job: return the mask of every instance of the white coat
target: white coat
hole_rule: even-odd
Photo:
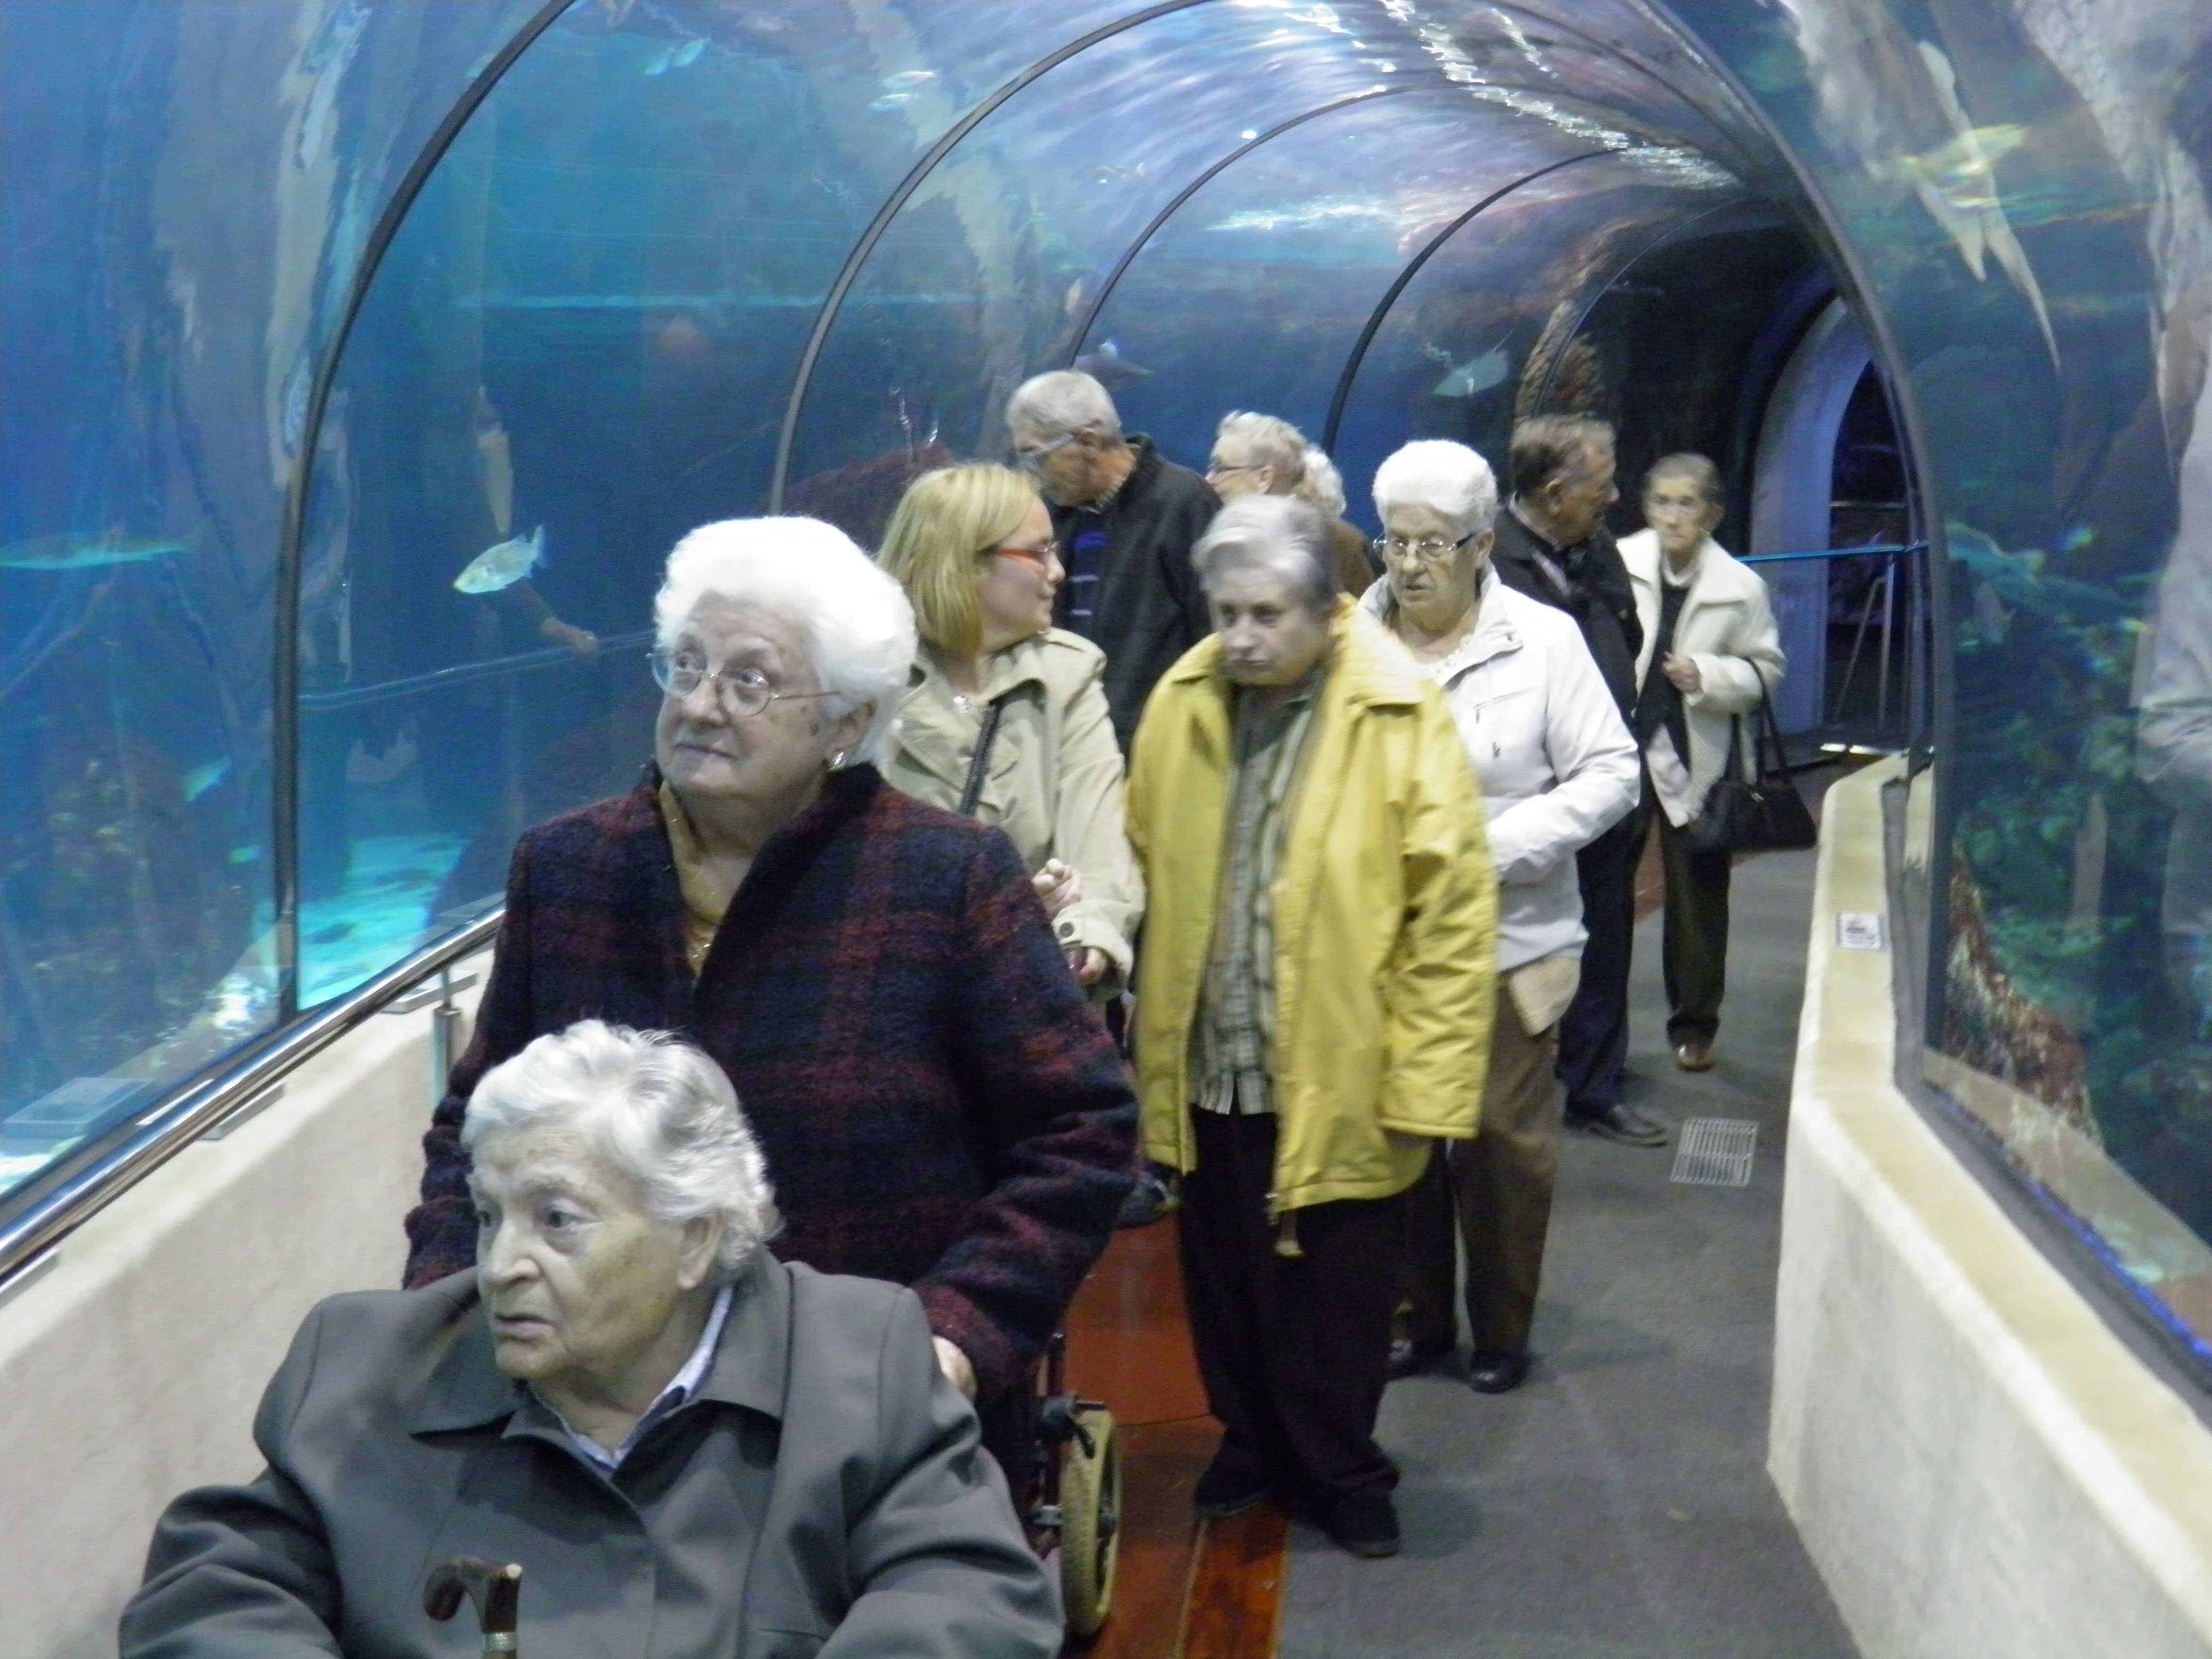
[[[1638,768],[1632,740],[1575,622],[1564,612],[1510,589],[1489,569],[1481,579],[1477,625],[1453,653],[1425,666],[1439,686],[1479,780],[1498,884],[1498,969],[1502,974],[1549,956],[1579,954],[1585,935],[1574,854],[1630,811],[1638,799]],[[1388,624],[1390,605],[1388,579],[1376,581],[1363,598],[1363,607]]]
[[[1753,714],[1759,704],[1761,673],[1770,695],[1779,689],[1786,669],[1767,590],[1759,576],[1708,538],[1694,559],[1672,647],[1674,655],[1688,657],[1698,668],[1702,687],[1683,696],[1691,752],[1685,766],[1664,730],[1652,737],[1647,752],[1654,795],[1671,823],[1680,828],[1693,820],[1728,762],[1733,716]],[[1621,539],[1619,545],[1633,590],[1644,638],[1635,669],[1639,687],[1648,673],[1661,623],[1662,555],[1655,532],[1647,529]],[[1755,724],[1747,718],[1743,735],[1745,764],[1751,764]]]

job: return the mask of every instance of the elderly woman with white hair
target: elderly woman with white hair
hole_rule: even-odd
[[[1226,502],[1253,494],[1296,497],[1317,507],[1328,516],[1331,559],[1340,588],[1354,595],[1363,591],[1374,576],[1365,536],[1341,518],[1346,505],[1336,470],[1325,453],[1310,443],[1296,427],[1279,417],[1251,411],[1231,411],[1219,422],[1206,479]]]
[[[979,1401],[991,1447],[1018,1467],[1034,1364],[1107,1237],[1132,1178],[1133,1102],[1115,1048],[1065,963],[1018,851],[1002,833],[893,790],[878,770],[917,646],[913,612],[902,589],[839,532],[814,520],[717,522],[690,533],[672,553],[656,605],[657,758],[635,791],[527,830],[514,850],[496,959],[471,1043],[432,1121],[420,1205],[409,1218],[410,1285],[447,1275],[470,1261],[475,1231],[460,1127],[465,1103],[486,1072],[539,1036],[588,1016],[686,1033],[720,1064],[743,1096],[784,1200],[786,1258],[912,1285],[921,1298],[948,1374]]]
[[[1401,1376],[1455,1348],[1454,1209],[1468,1258],[1464,1294],[1474,1346],[1468,1379],[1479,1392],[1503,1392],[1518,1385],[1529,1366],[1528,1344],[1551,1206],[1559,1128],[1553,1074],[1558,1023],[1574,995],[1584,933],[1574,854],[1633,808],[1638,788],[1636,748],[1573,619],[1506,586],[1489,567],[1498,495],[1491,467],[1477,452],[1454,442],[1426,440],[1407,445],[1382,463],[1373,485],[1386,574],[1362,600],[1441,687],[1481,787],[1499,890],[1496,1001],[1480,1135],[1443,1146],[1408,1207],[1412,1319],[1392,1358]]]
[[[936,1365],[923,1309],[911,1291],[778,1262],[764,1248],[778,1217],[763,1158],[726,1077],[705,1054],[670,1036],[591,1021],[538,1038],[477,1081],[463,1125],[475,1235],[474,1264],[418,1291],[341,1295],[313,1311],[265,1396],[254,1430],[268,1468],[258,1480],[185,1493],[159,1523],[143,1587],[123,1616],[120,1652],[190,1659],[253,1652],[332,1652],[424,1659],[457,1646],[423,1609],[425,1571],[459,1555],[524,1568],[519,1632],[533,1659],[592,1659],[639,1649],[649,1629],[655,1652],[1046,1656],[1059,1649],[1057,1600],[1011,1510],[969,1405]]]

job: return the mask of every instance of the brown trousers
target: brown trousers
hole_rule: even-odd
[[[1407,1333],[1419,1346],[1443,1347],[1457,1338],[1453,1308],[1458,1241],[1464,1241],[1467,1260],[1466,1305],[1474,1352],[1483,1356],[1517,1352],[1528,1347],[1538,1291],[1562,1133],[1553,1073],[1558,1027],[1529,1034],[1501,977],[1480,1133],[1475,1139],[1441,1143],[1428,1170],[1405,1200]]]

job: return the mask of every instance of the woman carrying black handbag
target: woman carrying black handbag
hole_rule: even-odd
[[[1746,767],[1741,726],[1759,716],[1786,672],[1769,598],[1761,578],[1711,539],[1723,500],[1718,471],[1702,455],[1674,454],[1660,459],[1647,476],[1642,501],[1648,528],[1620,542],[1644,625],[1633,732],[1644,761],[1643,810],[1656,823],[1667,884],[1662,959],[1669,1009],[1668,1041],[1686,1072],[1711,1069],[1725,982],[1731,855],[1771,835],[1787,839],[1799,831],[1766,785],[1765,725],[1755,728]]]

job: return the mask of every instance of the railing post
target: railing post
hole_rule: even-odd
[[[450,969],[440,970],[440,1000],[432,1009],[429,1050],[431,1107],[434,1113],[444,1099],[453,1060],[453,1041],[462,1013],[453,1000],[454,985]]]

